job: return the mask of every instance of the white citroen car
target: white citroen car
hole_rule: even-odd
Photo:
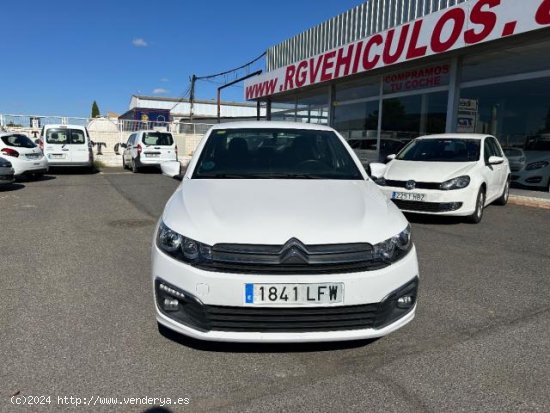
[[[504,206],[508,200],[511,174],[509,164],[497,139],[492,136],[473,134],[442,134],[419,137],[407,144],[397,155],[390,155],[391,161],[387,164],[371,164],[371,173],[376,182],[393,202],[402,210],[408,212],[469,217],[470,222],[479,223],[482,219],[484,207],[493,202]]]
[[[394,331],[411,321],[415,313],[419,272],[415,248],[411,241],[410,227],[405,217],[367,176],[358,159],[342,137],[332,129],[324,126],[282,122],[241,122],[215,125],[200,143],[178,188],[168,202],[156,229],[152,249],[152,275],[157,319],[161,330],[166,328],[201,340],[251,342],[300,342],[349,340],[379,337]]]

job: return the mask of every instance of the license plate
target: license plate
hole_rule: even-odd
[[[65,158],[65,154],[50,154],[50,158],[53,159],[61,159]]]
[[[392,199],[398,200],[419,201],[424,201],[426,197],[425,194],[414,193],[394,192],[392,194]]]
[[[26,155],[26,158],[29,159],[38,159],[40,155],[36,154],[29,154],[31,155]]]
[[[160,156],[160,154],[152,154],[146,153],[145,156],[151,158],[159,158]]]
[[[333,304],[343,303],[344,287],[343,283],[318,283],[314,284],[245,284],[245,304],[264,305],[268,304],[280,306],[289,305],[306,305]]]

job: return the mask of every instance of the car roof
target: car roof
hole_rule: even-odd
[[[85,126],[80,125],[68,124],[47,124],[43,126],[45,129],[52,128],[68,128],[81,129],[85,129]]]
[[[241,121],[235,122],[221,123],[213,126],[212,130],[223,129],[283,129],[306,130],[318,130],[333,131],[333,129],[325,125],[305,123],[295,122],[273,121]]]
[[[150,129],[143,129],[141,130],[137,130],[131,133],[142,133],[140,132],[153,133],[157,132],[164,133],[172,133],[169,131],[162,131]]]
[[[464,133],[447,133],[443,134],[439,134],[420,136],[415,139],[458,139],[482,139],[491,135],[486,134]]]

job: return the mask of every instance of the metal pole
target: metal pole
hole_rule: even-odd
[[[190,108],[189,121],[192,122],[193,117],[194,103],[195,85],[197,77],[193,74],[191,79],[190,98],[189,97]]]
[[[217,90],[217,122],[220,123],[221,119],[221,92],[219,87]]]

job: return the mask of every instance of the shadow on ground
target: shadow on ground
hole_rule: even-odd
[[[216,352],[241,353],[300,353],[329,351],[349,349],[364,347],[378,340],[377,339],[330,342],[308,343],[240,343],[205,341],[197,340],[178,333],[158,324],[159,333],[164,337],[172,341],[190,348],[201,351]]]

